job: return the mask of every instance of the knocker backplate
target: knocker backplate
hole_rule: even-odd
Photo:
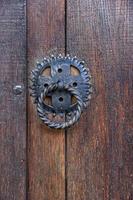
[[[62,57],[61,55],[57,57],[51,57],[47,59],[43,59],[42,63],[37,63],[36,67],[32,72],[33,75],[32,80],[33,83],[32,88],[34,94],[33,95],[35,99],[35,103],[37,103],[39,97],[44,88],[54,83],[59,83],[65,85],[69,85],[70,87],[74,87],[79,93],[80,94],[83,101],[83,102],[87,102],[89,97],[89,95],[91,92],[90,74],[88,70],[84,67],[84,62],[79,60],[75,57],[71,58],[69,56],[65,57]],[[68,91],[64,90],[57,90],[48,94],[49,98],[50,96],[52,100],[52,105],[47,105],[44,100],[44,109],[49,112],[60,113],[62,113],[72,111],[77,108],[76,107],[76,103],[72,104],[72,97],[70,93]],[[49,76],[43,75],[43,73],[48,67],[50,70],[50,74]],[[75,74],[71,73],[74,72],[75,70]]]

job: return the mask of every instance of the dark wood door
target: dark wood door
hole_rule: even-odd
[[[15,0],[1,0],[0,3],[0,200],[133,200],[133,154],[132,103],[133,99],[132,90],[133,40],[133,0]],[[52,130],[43,125],[37,116],[32,100],[29,96],[28,89],[28,78],[36,60],[55,52],[58,53],[74,55],[85,60],[91,72],[93,80],[93,93],[91,102],[78,123],[74,126],[66,131],[62,130]]]

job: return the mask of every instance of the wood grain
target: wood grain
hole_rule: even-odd
[[[6,0],[0,2],[0,200],[26,200],[26,94],[25,90],[26,86],[26,29],[25,0],[14,0],[10,1]],[[15,95],[13,88],[17,85],[21,85],[24,91],[19,95]]]
[[[35,107],[32,101],[29,97],[29,130],[28,143],[29,181],[29,200],[65,200],[65,142],[64,131],[58,131],[52,130],[46,127],[38,118]],[[64,0],[29,0],[27,5],[28,31],[28,58],[29,74],[34,66],[37,59],[41,59],[45,56],[49,55],[49,53],[64,53],[65,39],[65,9]]]
[[[94,92],[92,100],[90,105],[77,125],[69,130],[67,134],[67,192],[68,200],[129,200],[133,199],[133,153],[132,155],[133,145],[132,116],[131,117],[132,101],[132,81],[133,45],[133,26],[132,22],[133,16],[133,1],[129,0],[100,0],[82,0],[67,0],[67,52],[78,57],[85,59],[87,65],[90,69],[93,77]]]

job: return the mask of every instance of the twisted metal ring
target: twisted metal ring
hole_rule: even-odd
[[[85,104],[80,96],[79,92],[73,88],[67,85],[60,86],[58,83],[55,83],[50,85],[46,88],[44,88],[44,90],[41,94],[38,100],[37,109],[38,114],[41,119],[45,124],[51,128],[61,129],[70,127],[72,125],[76,123],[79,119],[84,107],[86,107],[86,102]],[[77,100],[77,108],[74,115],[69,121],[61,122],[54,122],[49,119],[46,114],[44,109],[43,108],[43,102],[46,97],[48,93],[53,91],[57,89],[61,89],[62,90],[64,89],[71,93],[71,95],[74,95]]]

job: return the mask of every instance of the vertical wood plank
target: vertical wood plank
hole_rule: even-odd
[[[76,0],[67,0],[67,49],[68,53],[78,56],[86,60],[87,64],[90,69],[93,77],[94,91],[93,98],[90,105],[87,110],[83,115],[79,123],[68,131],[67,140],[67,159],[68,163],[67,168],[68,200],[115,200],[128,200],[133,198],[133,158],[132,154],[133,146],[133,138],[131,110],[132,108],[132,95],[131,90],[133,54],[133,26],[132,22],[133,14],[133,1],[129,0],[118,0],[114,1],[110,0]]]
[[[6,0],[0,2],[0,199],[3,200],[26,200],[26,92],[25,94],[26,86],[26,25],[25,4],[25,0],[14,0],[10,1]],[[23,89],[22,93],[18,95],[15,94],[13,88],[17,85],[21,85]]]
[[[65,144],[64,131],[58,131],[52,130],[46,127],[38,118],[35,107],[32,101],[29,97],[29,143],[28,141],[29,151],[28,155],[29,159],[29,200],[65,200],[65,160],[64,156],[65,154],[64,150]],[[49,54],[49,52],[57,52],[64,53],[65,39],[65,32],[64,34],[65,26],[65,5],[64,0],[29,0],[27,5],[28,17],[28,51],[29,73],[34,66],[37,59],[41,59]]]

